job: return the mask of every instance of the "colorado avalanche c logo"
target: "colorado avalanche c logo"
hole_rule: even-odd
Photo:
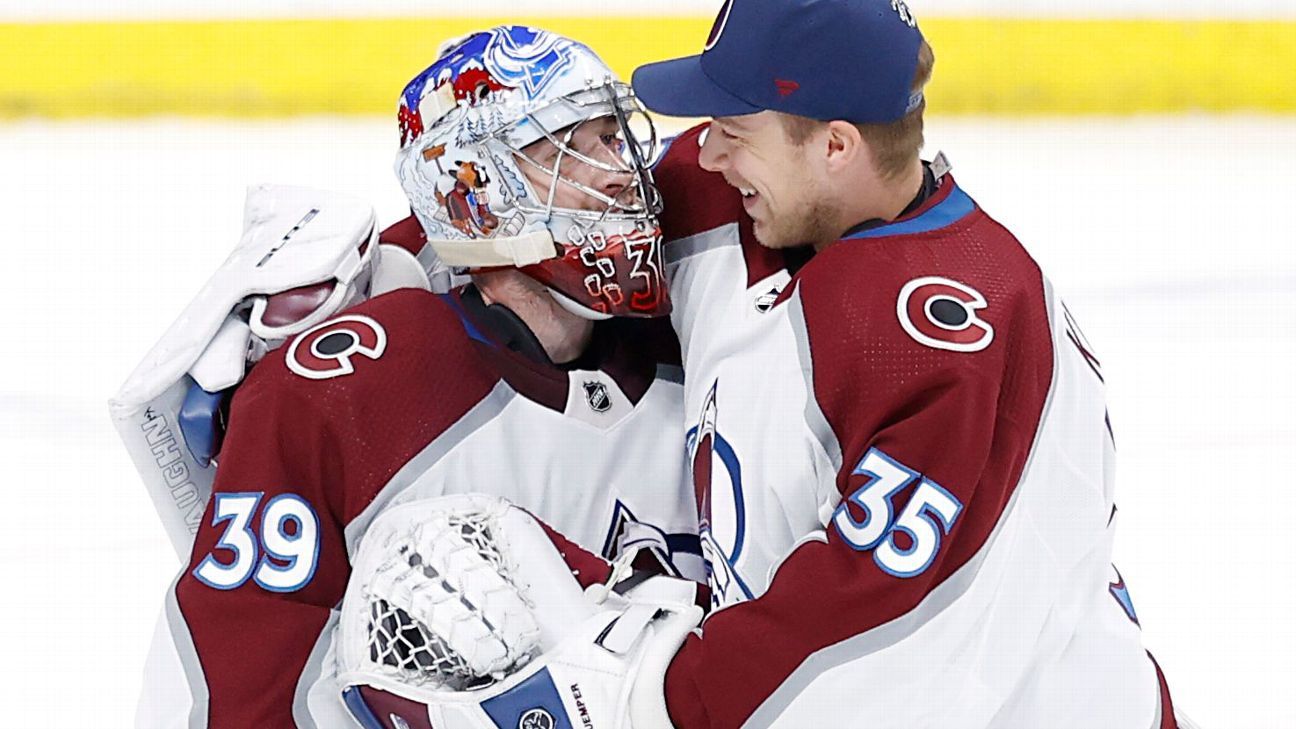
[[[980,318],[976,312],[987,307],[986,298],[975,289],[947,278],[931,276],[914,279],[903,286],[897,300],[897,316],[904,331],[921,344],[934,348],[960,352],[975,352],[985,349],[993,341],[994,331],[991,324]]]
[[[308,379],[322,380],[351,374],[355,369],[351,359],[357,355],[376,360],[384,353],[387,343],[387,334],[378,322],[364,315],[346,315],[318,324],[300,335],[290,344],[285,363],[292,372]]]

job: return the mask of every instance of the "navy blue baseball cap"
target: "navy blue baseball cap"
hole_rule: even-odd
[[[771,110],[822,120],[842,120],[857,123],[883,123],[898,120],[921,103],[922,93],[910,91],[922,36],[911,13],[901,0],[725,0],[701,54],[644,65],[635,71],[631,81],[636,94],[649,109],[670,116],[709,117],[735,116]]]

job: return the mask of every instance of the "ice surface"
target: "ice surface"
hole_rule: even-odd
[[[1105,365],[1120,463],[1118,561],[1140,613],[1147,644],[1168,674],[1177,702],[1208,729],[1296,727],[1296,552],[1288,529],[1296,503],[1296,377],[1296,233],[1283,215],[1293,210],[1289,165],[1296,160],[1296,119],[1231,117],[1078,121],[931,120],[928,150],[945,149],[964,188],[1031,249],[1066,298]],[[184,121],[28,123],[0,125],[0,169],[4,170],[5,277],[12,330],[0,367],[0,447],[7,470],[4,492],[9,519],[0,534],[0,572],[10,585],[2,605],[8,659],[1,670],[7,726],[129,726],[139,688],[141,668],[160,598],[178,568],[172,551],[107,417],[105,401],[239,237],[244,186],[264,180],[334,188],[371,197],[384,221],[395,221],[406,210],[390,167],[397,135],[390,121],[322,119],[269,123]]]

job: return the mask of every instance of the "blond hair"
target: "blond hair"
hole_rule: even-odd
[[[903,173],[917,158],[923,143],[923,114],[926,104],[923,98],[917,107],[896,121],[877,124],[854,124],[873,153],[880,173],[887,180]],[[825,126],[827,122],[805,117],[780,113],[785,132],[792,143],[799,145],[804,144],[814,132]],[[923,39],[918,51],[917,64],[910,91],[918,92],[927,84],[931,77],[934,65],[934,53],[930,45]]]

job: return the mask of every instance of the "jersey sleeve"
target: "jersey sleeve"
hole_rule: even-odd
[[[666,679],[668,705],[677,727],[735,727],[761,712],[759,726],[793,706],[808,685],[823,681],[835,687],[834,701],[798,704],[791,714],[800,725],[931,725],[933,703],[969,685],[969,643],[992,638],[1006,616],[998,608],[957,599],[1013,493],[1032,446],[1051,375],[1051,353],[1041,279],[1031,264],[1016,272],[935,257],[931,268],[902,260],[913,252],[878,247],[867,256],[843,251],[849,240],[823,252],[805,267],[786,301],[812,397],[805,418],[838,468],[822,491],[834,496],[819,509],[823,530],[806,535],[777,568],[766,593],[714,613],[676,655]],[[914,334],[902,326],[898,306],[912,280],[945,281],[951,270],[987,302],[979,309],[949,290],[961,313],[987,329],[980,338],[965,336],[963,347],[940,347],[948,331],[919,326]]]
[[[320,669],[323,636],[350,574],[341,520],[339,445],[314,413],[313,405],[286,391],[245,387],[236,394],[231,412],[231,425],[214,487],[189,560],[167,598],[165,631],[186,674],[192,726],[226,727],[315,725],[305,717],[307,690]],[[159,696],[155,700],[175,703],[176,696]],[[144,703],[150,700],[150,686],[146,685]]]
[[[427,240],[426,235],[416,217],[412,214],[384,229],[380,235],[380,241],[385,244],[399,246],[413,255],[418,256],[426,245]]]
[[[184,680],[149,669],[142,706],[155,701],[189,713],[182,726],[229,727],[353,726],[331,681],[330,637],[350,574],[348,534],[398,471],[482,398],[494,381],[470,369],[475,359],[453,313],[430,293],[406,288],[373,299],[266,356],[233,397],[227,433],[210,500],[197,533],[190,558],[167,597],[158,665],[181,668]],[[307,346],[330,337],[344,348]]]

